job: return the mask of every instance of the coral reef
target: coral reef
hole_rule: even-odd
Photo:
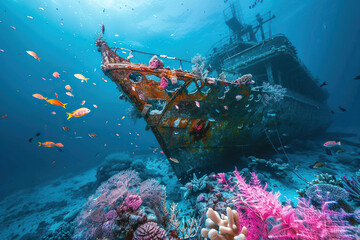
[[[287,91],[287,89],[282,87],[281,85],[272,84],[267,82],[263,82],[262,86],[258,87],[254,87],[257,89],[262,89],[262,97],[261,102],[265,105],[271,105],[282,100],[284,97]]]
[[[193,194],[201,192],[209,191],[213,188],[208,182],[208,176],[206,175],[204,175],[200,178],[199,179],[197,178],[195,172],[193,175],[193,179],[184,186],[186,187],[181,187],[181,189],[185,191],[184,194],[184,198],[187,199],[188,199],[191,194]]]
[[[268,160],[264,159],[260,159],[253,156],[249,156],[248,158],[252,161],[248,164],[248,168],[255,172],[257,172],[260,170],[265,170],[271,173],[277,177],[284,177],[288,175],[289,165],[288,163],[284,163],[282,159],[281,158],[277,158],[274,160],[270,159]]]
[[[89,198],[77,220],[78,224],[73,239],[80,239],[104,238],[113,239],[119,237],[123,238],[133,233],[134,228],[144,223],[149,219],[158,219],[152,216],[156,208],[152,209],[146,206],[140,207],[145,200],[148,206],[155,206],[158,204],[154,201],[161,197],[154,197],[149,194],[154,189],[153,194],[161,194],[155,188],[160,186],[154,183],[150,184],[147,182],[154,180],[148,180],[144,182],[140,183],[141,180],[136,172],[128,170],[118,173],[102,184],[98,188],[94,195]]]
[[[266,191],[266,185],[262,186],[256,175],[252,172],[252,180],[248,183],[236,170],[232,173],[235,175],[227,180],[223,174],[218,174],[218,182],[223,185],[223,189],[231,192],[235,195],[234,202],[240,217],[240,225],[244,226],[248,228],[248,239],[265,239],[269,238],[282,239],[352,239],[352,232],[357,231],[349,222],[345,220],[348,215],[343,212],[336,212],[328,209],[329,202],[328,199],[323,199],[321,208],[319,209],[313,207],[310,202],[303,199],[299,199],[299,203],[297,208],[293,208],[290,204],[283,206],[279,200],[280,192],[274,193]]]
[[[226,210],[227,216],[222,215],[221,218],[218,213],[211,208],[208,209],[207,214],[208,219],[206,219],[205,226],[207,227],[202,229],[201,234],[202,236],[211,240],[223,239],[230,240],[246,240],[247,231],[247,227],[242,227],[241,233],[239,230],[239,216],[238,211],[232,210],[228,207]],[[219,231],[216,230],[219,229]]]
[[[316,175],[316,179],[314,179],[304,188],[306,189],[301,189],[296,191],[301,197],[305,197],[307,189],[312,186],[318,184],[330,184],[336,186],[342,187],[343,186],[342,181],[341,179],[336,179],[336,177],[330,174],[326,173],[322,173],[318,175]]]
[[[156,69],[164,67],[164,64],[156,55],[152,57],[149,62],[149,68],[152,69]]]

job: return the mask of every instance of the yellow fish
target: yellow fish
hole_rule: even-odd
[[[68,115],[67,121],[68,120],[72,117],[81,117],[91,112],[91,110],[87,108],[82,108],[78,109],[74,111],[71,113],[67,113]]]
[[[36,59],[40,62],[40,59],[36,53],[32,51],[26,51],[28,54]]]
[[[83,80],[87,82],[87,80],[90,78],[86,78],[81,74],[74,74],[75,77],[81,80]]]
[[[67,105],[67,103],[65,103],[65,104],[59,101],[60,100],[52,99],[48,99],[50,100],[45,100],[52,105],[61,106],[66,109],[65,105]]]

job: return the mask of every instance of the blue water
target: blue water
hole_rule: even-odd
[[[37,0],[25,1],[1,0],[0,5],[0,48],[5,51],[0,53],[0,116],[7,115],[5,119],[0,119],[0,199],[17,190],[44,184],[59,177],[78,173],[97,166],[110,153],[125,151],[131,153],[137,150],[151,150],[160,146],[151,131],[145,131],[146,122],[140,118],[135,125],[126,112],[130,104],[118,99],[119,93],[114,83],[103,74],[100,68],[102,58],[94,44],[96,38],[101,35],[101,24],[105,26],[105,38],[110,45],[190,59],[198,53],[205,55],[216,41],[228,34],[229,30],[225,24],[222,12],[226,5],[223,0],[180,0],[140,0],[136,1],[96,0],[81,1],[61,0]],[[241,0],[243,19],[254,19],[256,14],[271,11],[277,16],[270,25],[273,34],[284,33],[296,48],[301,59],[314,76],[319,76],[320,82],[328,81],[328,105],[335,111],[333,129],[355,133],[359,133],[360,113],[360,81],[352,79],[360,73],[360,2],[356,0],[271,0],[265,0],[253,9],[247,8],[252,1]],[[86,100],[84,107],[91,109],[91,113],[81,118],[66,120],[66,113],[80,108],[82,100]],[[32,97],[35,92],[53,99],[55,91],[59,96],[59,100],[68,104],[65,109]],[[53,148],[38,147],[38,143],[47,141],[61,142],[64,146],[62,153]],[[65,84],[71,85],[75,98],[65,95]],[[72,75],[81,73],[90,80],[84,84]],[[147,63],[151,56],[137,55],[135,60]],[[29,50],[37,53],[40,58],[40,62],[27,54]],[[89,138],[88,133],[96,133],[99,138]],[[60,72],[60,78],[53,78],[53,72]],[[340,112],[338,105],[346,108],[347,112]],[[62,126],[69,126],[70,132],[63,131]],[[178,68],[177,63],[171,63],[173,68]],[[34,138],[31,144],[27,139]],[[34,137],[39,131],[40,137]]]

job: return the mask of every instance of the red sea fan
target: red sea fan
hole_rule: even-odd
[[[229,190],[235,194],[234,202],[240,217],[240,225],[248,227],[247,240],[258,239],[307,239],[311,240],[330,239],[354,239],[348,234],[349,230],[355,230],[345,221],[341,220],[344,214],[328,210],[328,202],[324,201],[322,210],[316,209],[304,200],[300,199],[298,208],[294,209],[291,205],[283,206],[279,200],[280,192],[275,193],[266,191],[266,185],[263,187],[255,174],[253,172],[251,180],[248,184],[243,177],[236,171],[234,171],[234,177],[226,180],[223,175],[219,175],[219,182],[224,184],[225,190]]]
[[[139,227],[134,233],[134,235],[133,240],[168,240],[168,238],[166,235],[166,231],[162,228],[159,227],[157,223],[153,222],[149,222]]]

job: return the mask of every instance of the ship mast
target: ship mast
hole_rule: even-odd
[[[242,18],[241,7],[238,0],[227,0],[228,7],[223,11],[226,25],[228,26],[232,33],[232,37],[238,41],[253,42],[258,42],[256,34],[260,29],[261,39],[263,41],[267,38],[264,30],[264,24],[269,22],[276,17],[272,13],[268,12],[262,15],[260,14],[256,14],[256,21],[251,24],[247,24],[243,23]],[[270,23],[269,26],[269,37],[271,37],[270,28]]]

